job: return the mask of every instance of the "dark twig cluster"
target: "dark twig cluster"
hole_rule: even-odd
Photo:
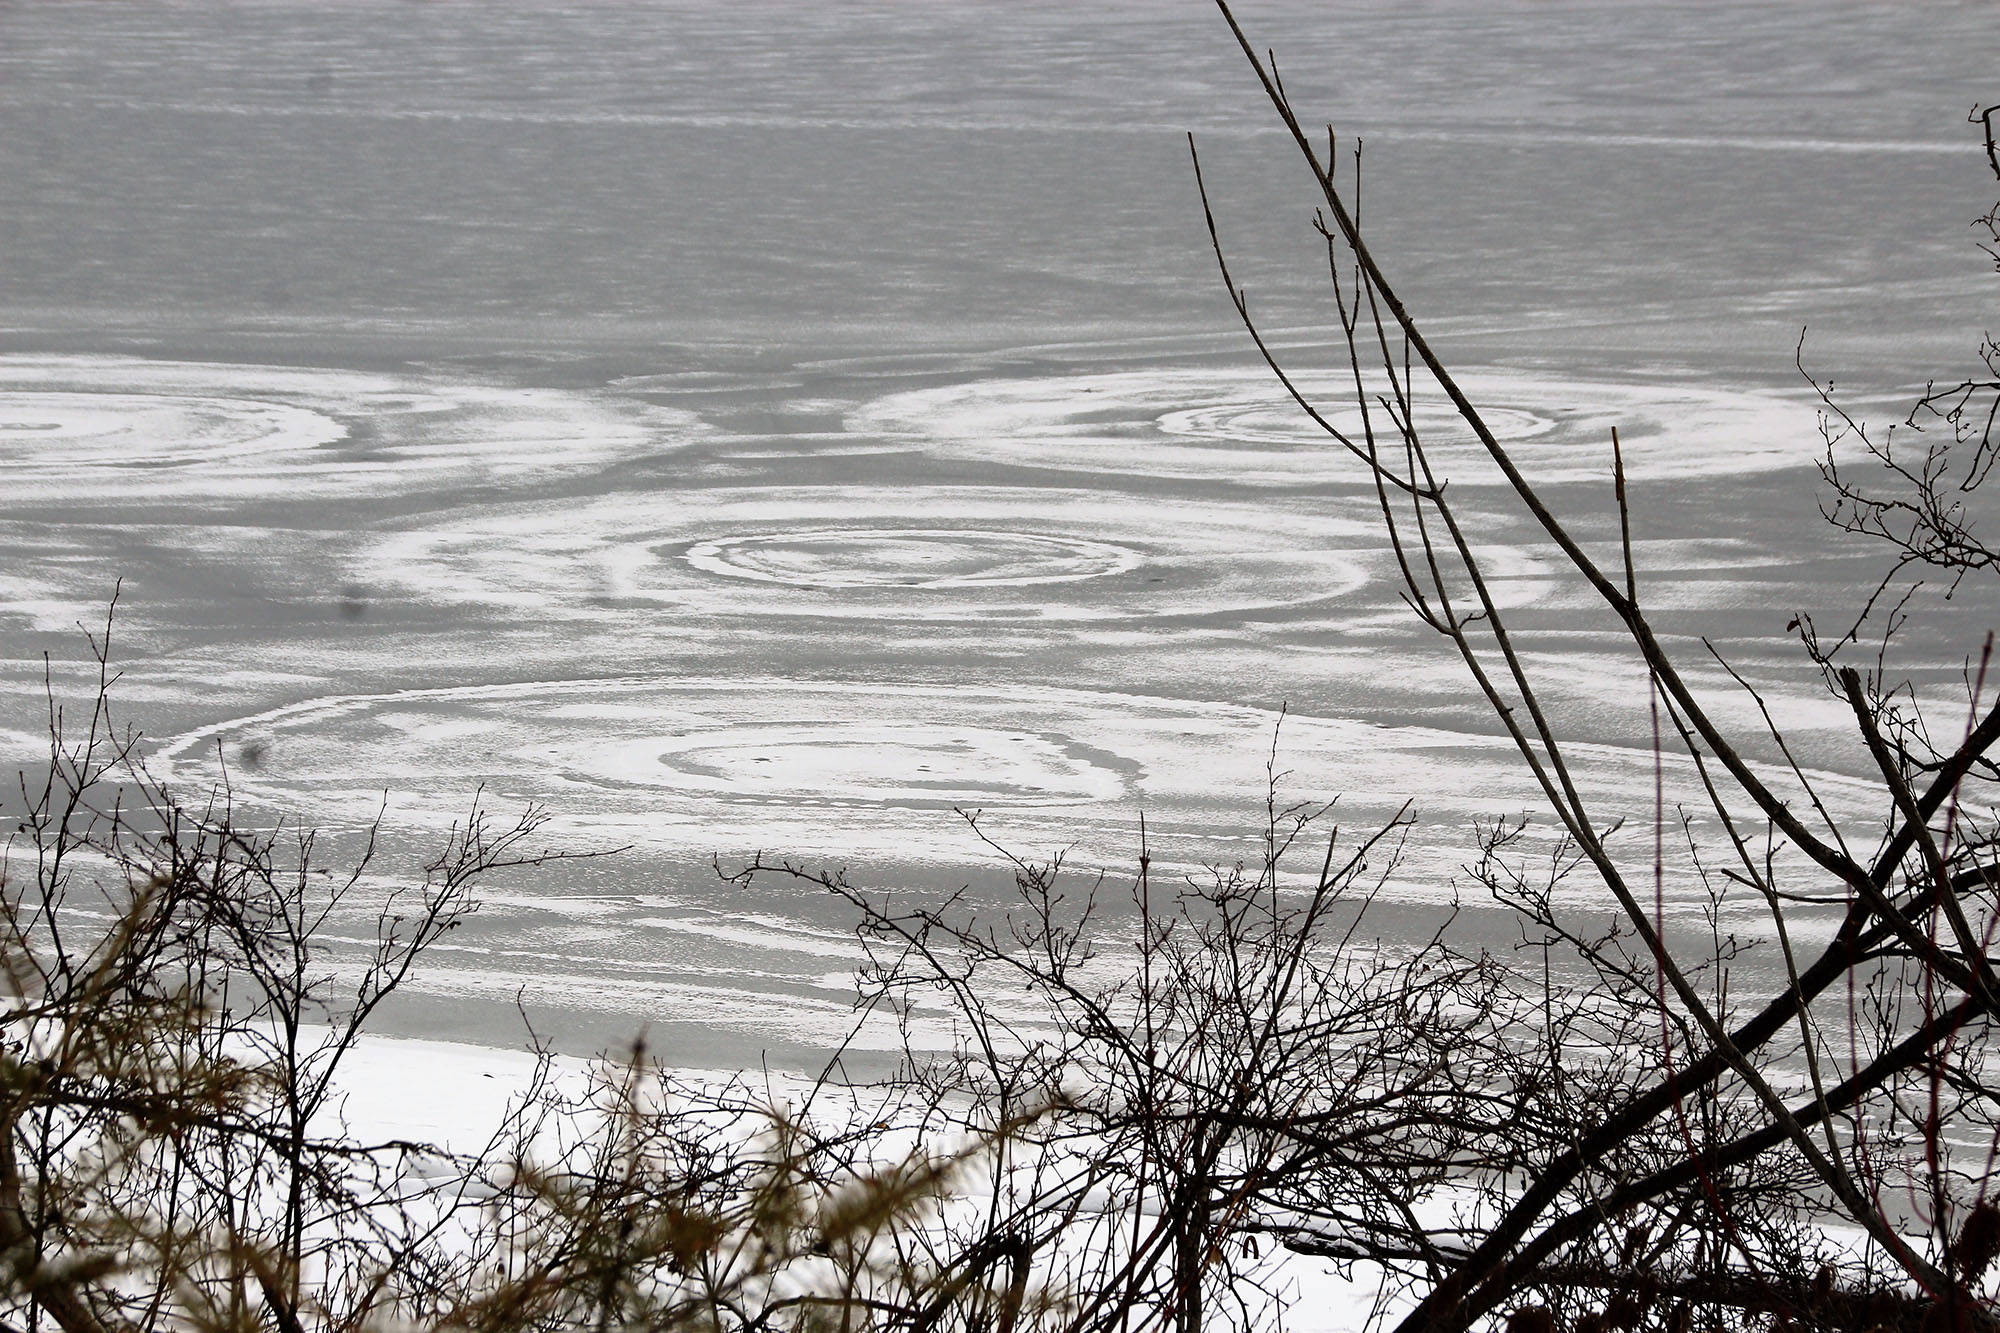
[[[112,722],[108,629],[93,641],[99,686],[80,722],[51,703],[49,761],[23,780],[0,893],[0,1329],[70,1333],[334,1333],[431,1327],[510,1333],[536,1329],[816,1329],[929,1306],[962,1312],[963,1262],[935,1260],[926,1226],[950,1186],[1005,1125],[940,1147],[908,1136],[925,1118],[899,1091],[807,1086],[798,1112],[741,1082],[680,1083],[635,1049],[628,1059],[563,1070],[537,1038],[531,1072],[490,1137],[473,1151],[355,1136],[343,1118],[347,1071],[382,1006],[407,984],[421,956],[468,917],[479,880],[576,859],[537,844],[544,817],[534,808],[503,824],[476,806],[409,881],[381,865],[373,829],[343,870],[329,873],[312,834],[254,827],[221,790],[190,808],[148,775],[133,737]],[[374,929],[354,947],[357,915]]]
[[[1902,628],[1927,582],[1937,582],[1946,600],[1958,592],[1968,576],[1988,579],[2000,569],[2000,559],[1979,525],[1983,514],[1980,496],[2000,449],[2000,347],[1989,330],[1976,348],[1982,371],[1948,383],[1929,382],[1898,420],[1878,430],[1854,415],[1835,394],[1833,383],[1805,371],[1802,333],[1797,362],[1820,396],[1825,452],[1820,467],[1829,489],[1822,513],[1836,528],[1883,543],[1892,555],[1887,568],[1846,631],[1830,643],[1819,643],[1808,620],[1805,629],[1814,653],[1828,657],[1859,638],[1870,619],[1887,600],[1878,635],[1885,643]],[[1973,223],[1982,234],[1978,243],[2000,272],[2000,202]],[[1987,164],[2000,181],[2000,150],[1995,147],[1993,121],[1998,107],[1975,108],[1969,120],[1982,127]]]
[[[1807,630],[1807,648],[1846,705],[1881,785],[1878,806],[1860,819],[1838,816],[1775,727],[1747,736],[1725,726],[1654,624],[1632,556],[1632,512],[1618,436],[1609,439],[1618,560],[1601,565],[1553,488],[1528,476],[1431,345],[1379,265],[1359,225],[1358,162],[1343,184],[1332,137],[1318,145],[1297,116],[1275,68],[1217,0],[1322,196],[1318,223],[1345,353],[1348,413],[1336,414],[1308,395],[1259,334],[1207,211],[1226,285],[1258,348],[1302,408],[1368,472],[1411,611],[1455,650],[1559,822],[1557,864],[1536,874],[1513,855],[1520,827],[1490,829],[1478,877],[1540,937],[1588,966],[1594,1087],[1565,1117],[1569,1134],[1524,1173],[1489,1169],[1488,1206],[1459,1254],[1425,1279],[1406,1329],[1462,1329],[1501,1309],[1559,1309],[1585,1273],[1598,1273],[1597,1296],[1567,1305],[1580,1319],[1611,1320],[1604,1294],[1644,1295],[1616,1321],[1674,1326],[1698,1288],[1712,1305],[1731,1290],[1794,1323],[1831,1322],[1864,1291],[1961,1324],[1988,1324],[1986,1247],[1967,1239],[1986,1227],[1995,1127],[1982,1060],[1995,1009],[1993,747],[2000,734],[1980,652],[1956,726],[1937,744],[1918,695],[1865,678]],[[1459,503],[1415,405],[1441,398],[1512,500],[1617,628],[1648,685],[1656,761],[1693,774],[1699,805],[1670,812],[1656,799],[1653,839],[1614,839],[1626,811],[1603,811],[1557,724],[1553,687],[1539,679],[1482,562],[1478,513]],[[1920,562],[1957,581],[1992,564],[1975,531],[1977,489],[1991,467],[1989,382],[1926,391],[1917,410],[1950,425],[1916,466],[1878,449],[1904,495],[1870,499],[1830,461],[1836,524],[1889,541],[1896,570]],[[1736,897],[1763,904],[1785,965],[1780,984],[1764,995],[1733,995],[1721,983],[1736,944],[1718,930],[1699,951],[1669,941],[1664,905],[1670,875],[1721,903]],[[1839,1271],[1829,1260],[1824,1300],[1787,1296],[1802,1205],[1816,1202],[1865,1231],[1867,1258]],[[1617,908],[1611,933],[1592,938],[1564,925],[1557,890],[1577,874],[1595,881]],[[1804,948],[1804,901],[1838,909]],[[1576,1029],[1567,1014],[1545,1037],[1557,1045]],[[1668,857],[1668,826],[1686,854]],[[1557,1057],[1540,1073],[1567,1078]]]

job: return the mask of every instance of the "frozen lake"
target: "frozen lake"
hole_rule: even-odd
[[[44,653],[73,692],[83,639],[121,578],[118,699],[163,773],[195,789],[228,774],[239,803],[347,832],[381,812],[402,855],[430,845],[483,787],[495,809],[544,802],[557,843],[631,850],[498,886],[392,1020],[412,1035],[511,1041],[515,992],[564,1043],[587,1048],[649,1024],[656,1048],[704,1065],[797,1057],[846,1028],[850,922],[833,902],[776,884],[738,895],[712,870],[761,849],[910,891],[991,890],[1006,868],[953,811],[1012,849],[1127,875],[1144,812],[1157,866],[1184,869],[1256,855],[1274,727],[1284,791],[1368,824],[1414,798],[1419,826],[1381,927],[1419,929],[1450,902],[1476,818],[1534,809],[1534,796],[1449,653],[1405,614],[1364,476],[1319,439],[1254,359],[1213,270],[1182,134],[1199,136],[1226,241],[1259,316],[1311,384],[1334,384],[1309,187],[1220,21],[1205,5],[305,3],[6,5],[0,18],[0,745],[10,766],[41,747]],[[1980,8],[1441,5],[1341,14],[1298,2],[1245,10],[1302,109],[1368,141],[1367,218],[1389,273],[1522,460],[1589,539],[1612,540],[1607,434],[1618,425],[1632,466],[1641,576],[1664,627],[1693,656],[1705,634],[1759,684],[1835,803],[1867,801],[1863,756],[1784,630],[1794,611],[1845,605],[1875,567],[1818,519],[1815,412],[1793,350],[1864,406],[1967,369],[1993,294],[1964,224],[1992,201],[1964,109],[1991,92],[2000,34]],[[1644,687],[1610,655],[1616,641],[1442,417],[1439,453],[1608,814],[1651,812]],[[1947,670],[1992,614],[1971,606],[1933,665]],[[1707,671],[1722,716],[1749,726],[1756,709]]]

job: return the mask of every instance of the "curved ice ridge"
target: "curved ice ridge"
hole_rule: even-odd
[[[324,697],[201,729],[167,742],[152,762],[169,781],[212,781],[226,762],[236,799],[368,822],[386,807],[390,820],[446,828],[474,791],[544,805],[565,837],[630,843],[676,858],[757,847],[891,864],[964,863],[981,855],[949,814],[952,807],[1003,812],[1010,836],[1029,848],[1077,847],[1109,864],[1129,852],[1141,810],[1158,856],[1198,865],[1251,833],[1271,777],[1275,733],[1283,800],[1339,796],[1342,826],[1368,829],[1400,815],[1429,829],[1409,839],[1408,892],[1446,892],[1461,872],[1473,823],[1540,809],[1541,798],[1506,737],[1293,713],[1257,707],[1045,686],[618,677]],[[1653,810],[1656,757],[1650,747],[1579,744],[1564,747],[1604,819]],[[1866,809],[1873,793],[1867,782],[1813,772],[1818,795],[1836,812]],[[1683,757],[1666,756],[1666,799],[1700,803],[1699,775]],[[250,770],[237,760],[254,747],[262,765]]]
[[[801,587],[945,589],[983,587],[1019,587],[1086,580],[1136,569],[1145,559],[1139,552],[1114,544],[1067,537],[973,529],[840,528],[729,537],[698,543],[685,553],[688,563],[711,573]]]
[[[917,808],[1057,806],[1120,800],[1126,791],[1122,775],[1062,736],[1033,729],[852,720],[742,723],[665,738],[589,746],[587,755],[567,746],[562,756],[572,773],[586,763],[598,781],[714,795],[720,798],[788,804]]]
[[[1302,409],[1265,368],[1235,370],[1175,369],[984,380],[890,394],[850,413],[848,430],[919,442],[939,453],[1058,469],[1275,484],[1367,482],[1367,470]],[[1461,374],[1457,380],[1524,473],[1545,484],[1608,479],[1611,471],[1610,431],[1619,428],[1628,476],[1635,481],[1744,474],[1813,463],[1823,451],[1811,405],[1798,395],[1652,381],[1581,380],[1491,369]],[[1461,485],[1501,485],[1506,480],[1436,386],[1419,386],[1408,414],[1438,476]],[[1384,397],[1391,397],[1387,383],[1368,384],[1369,416],[1364,421],[1349,378],[1311,371],[1294,379],[1328,424],[1364,448],[1369,430],[1400,471],[1402,446]]]
[[[1362,501],[1321,503],[1304,513],[1224,499],[1147,496],[1048,486],[828,485],[708,486],[677,493],[683,502],[663,504],[656,495],[625,494],[494,508],[449,522],[375,536],[354,567],[357,578],[445,603],[484,604],[570,619],[628,615],[635,604],[668,608],[679,614],[952,621],[1119,622],[1303,608],[1348,601],[1371,585],[1373,515]],[[1496,555],[1504,574],[1533,574],[1532,561]],[[1503,597],[1532,591],[1524,579],[1502,590]]]
[[[596,470],[683,443],[701,431],[693,415],[607,394],[510,387],[442,377],[116,357],[53,357],[0,355],[0,461],[10,480],[0,504],[79,501],[102,504],[403,492],[441,485],[511,484]]]
[[[32,484],[60,478],[79,469],[152,469],[238,463],[268,454],[310,449],[342,439],[348,432],[339,422],[309,409],[247,399],[124,392],[37,391],[0,389],[0,461],[11,481]]]

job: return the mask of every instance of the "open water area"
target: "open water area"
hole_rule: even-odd
[[[806,886],[717,876],[760,850],[923,901],[1004,899],[1009,851],[1065,860],[1116,904],[1146,831],[1156,877],[1257,857],[1271,769],[1283,800],[1328,799],[1355,833],[1410,805],[1416,825],[1375,917],[1383,948],[1421,937],[1462,897],[1461,928],[1508,949],[1517,931],[1465,878],[1477,820],[1537,811],[1535,791],[1453,654],[1404,609],[1368,482],[1285,398],[1239,328],[1210,255],[1185,135],[1195,134],[1232,264],[1274,346],[1335,403],[1338,364],[1311,183],[1219,17],[1204,4],[34,3],[0,2],[0,748],[16,767],[45,754],[45,656],[59,697],[83,698],[85,641],[118,586],[115,701],[160,775],[186,794],[226,779],[239,812],[324,828],[335,852],[379,818],[387,851],[335,935],[359,941],[386,895],[471,806],[547,808],[549,844],[624,852],[498,881],[388,1019],[406,1034],[514,1044],[518,1000],[557,1043],[586,1051],[646,1028],[653,1050],[702,1066],[808,1061],[851,1022],[852,913]],[[1994,196],[1966,108],[1995,96],[2000,26],[1984,6],[1280,5],[1241,10],[1304,114],[1365,142],[1364,221],[1390,277],[1551,501],[1605,554],[1615,549],[1608,431],[1627,446],[1641,589],[1724,721],[1755,733],[1759,709],[1705,659],[1704,635],[1759,689],[1836,812],[1876,808],[1865,756],[1786,624],[1853,604],[1881,563],[1821,521],[1815,400],[1794,355],[1878,421],[1926,381],[1972,374],[1996,285],[1967,225]],[[1433,437],[1505,605],[1604,816],[1651,822],[1655,765],[1643,677],[1517,506],[1440,414]],[[1975,596],[1903,647],[1925,681],[1948,681],[1996,618]],[[1701,934],[1700,895],[1676,890],[1665,912]],[[1668,761],[1669,802],[1699,790]]]

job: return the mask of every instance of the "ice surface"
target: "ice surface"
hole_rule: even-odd
[[[9,478],[0,509],[58,501],[142,507],[173,499],[214,500],[413,490],[447,485],[520,483],[599,470],[621,460],[673,450],[699,427],[692,415],[627,399],[419,376],[101,357],[49,357],[0,355],[0,460]]]
[[[1285,485],[1343,474],[1354,484],[1370,484],[1366,469],[1335,454],[1331,427],[1365,450],[1372,431],[1378,449],[1402,472],[1401,401],[1386,380],[1363,384],[1370,412],[1356,406],[1351,382],[1330,371],[1301,372],[1294,381],[1325,423],[1315,422],[1266,368],[1225,371],[1167,370],[978,381],[890,395],[858,410],[848,420],[849,429],[917,440],[948,456],[986,458],[1072,471],[1125,473]],[[1639,479],[1720,477],[1811,465],[1824,451],[1803,397],[1669,382],[1647,383],[1477,370],[1453,376],[1528,478],[1548,484],[1611,479],[1610,429],[1619,428],[1628,477]],[[1462,485],[1501,486],[1506,480],[1437,385],[1420,372],[1408,392],[1410,420],[1438,478]]]
[[[342,836],[388,802],[386,896],[485,784],[489,808],[548,802],[553,843],[633,850],[500,883],[394,1021],[412,1032],[509,1033],[517,989],[575,1047],[620,1039],[650,1021],[662,1042],[723,1063],[840,1035],[852,915],[820,897],[720,881],[708,859],[791,853],[924,898],[1006,887],[1009,866],[950,810],[974,805],[1009,849],[1128,875],[1142,813],[1161,874],[1255,858],[1279,707],[1282,791],[1331,798],[1349,832],[1418,802],[1382,927],[1388,947],[1436,922],[1474,850],[1467,821],[1541,806],[1446,646],[1410,621],[1364,477],[1258,366],[1214,271],[1181,131],[1197,131],[1225,242],[1259,319],[1332,425],[1351,435],[1309,182],[1214,15],[1197,6],[905,7],[803,5],[157,6],[93,5],[11,5],[0,23],[0,636],[0,752],[37,763],[50,683],[69,707],[94,679],[76,624],[99,625],[116,586],[120,716],[146,730],[190,795],[226,772],[247,817],[285,810]],[[1839,809],[1866,802],[1866,756],[1784,630],[1793,613],[1845,604],[1872,567],[1829,541],[1816,512],[1814,411],[1792,357],[1873,395],[1956,375],[1991,307],[1965,228],[1984,169],[1963,115],[1994,67],[1992,24],[1979,12],[1714,10],[1695,35],[1671,8],[1451,4],[1418,25],[1399,7],[1272,3],[1255,17],[1301,107],[1368,141],[1367,211],[1380,258],[1496,431],[1601,557],[1616,559],[1608,432],[1618,425],[1633,476],[1640,587],[1671,647],[1700,664],[1710,640],[1756,683]],[[1650,823],[1653,807],[1645,680],[1426,385],[1414,421],[1452,489],[1601,818]],[[1760,733],[1756,704],[1707,667],[1696,682],[1728,725]],[[1963,664],[1961,643],[1915,644],[1934,681]],[[1504,946],[1514,930],[1474,901],[1460,915]],[[1667,765],[1669,801],[1692,794],[1685,768]],[[1679,879],[1668,912],[1696,911]]]
[[[1338,601],[1368,583],[1367,510],[1360,502],[1335,504],[1308,515],[1286,515],[1239,502],[1161,497],[1139,501],[1121,492],[1038,486],[828,485],[703,488],[688,496],[617,495],[518,507],[381,535],[361,557],[356,575],[444,603],[485,602],[558,617],[629,614],[633,606],[833,619],[1110,621],[1234,613]],[[1517,577],[1535,566],[1526,556],[1495,551],[1496,574]]]

